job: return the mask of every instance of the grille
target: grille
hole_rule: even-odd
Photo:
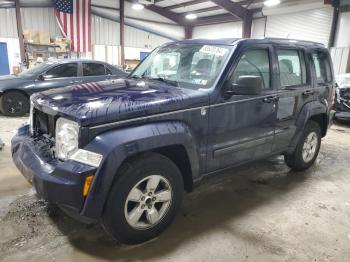
[[[55,135],[55,121],[54,116],[49,115],[41,111],[34,109],[33,112],[33,130],[34,136],[38,136],[47,135],[50,137],[54,137]]]

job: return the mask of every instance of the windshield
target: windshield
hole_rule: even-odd
[[[30,76],[38,74],[42,72],[49,64],[47,63],[42,63],[40,64],[39,64],[24,71],[20,73],[19,72],[19,76]]]
[[[218,77],[229,55],[232,46],[193,44],[172,44],[162,47],[161,47],[150,54],[135,70],[129,77],[154,80],[165,81],[180,87],[189,88],[209,88]]]

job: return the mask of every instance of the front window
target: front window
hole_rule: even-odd
[[[64,63],[66,64],[59,65],[47,71],[44,76],[45,79],[66,78],[64,77],[77,77],[78,68],[77,63]]]
[[[174,84],[180,87],[197,89],[202,88],[208,88],[212,85],[219,75],[226,62],[232,48],[232,46],[193,44],[171,44],[157,49],[144,60],[130,76],[134,78],[140,78],[152,80],[166,81]]]
[[[32,67],[18,74],[20,76],[31,76],[39,74],[43,71],[50,65],[53,64],[49,62],[47,63],[42,63]]]
[[[261,77],[262,85],[262,89],[270,89],[270,70],[269,49],[253,49],[245,52],[241,57],[231,78],[231,83],[237,84],[238,79],[242,76],[254,76]]]

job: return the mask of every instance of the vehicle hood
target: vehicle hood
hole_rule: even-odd
[[[8,89],[17,88],[23,85],[24,84],[28,84],[29,82],[33,82],[31,79],[24,77],[13,75],[3,75],[5,76],[0,76],[0,92]]]
[[[58,114],[66,116],[79,122],[83,126],[97,125],[112,122],[155,114],[197,106],[201,106],[208,103],[208,92],[181,88],[158,81],[148,81],[129,79],[117,79],[119,80],[106,81],[83,84],[54,89],[33,95],[32,99],[36,108],[50,114]]]

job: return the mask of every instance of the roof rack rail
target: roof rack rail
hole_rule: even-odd
[[[270,37],[266,37],[263,39],[274,41],[272,40],[285,41],[293,41],[301,43],[317,45],[325,47],[324,46],[324,44],[318,42],[306,40],[302,40],[289,38]]]

